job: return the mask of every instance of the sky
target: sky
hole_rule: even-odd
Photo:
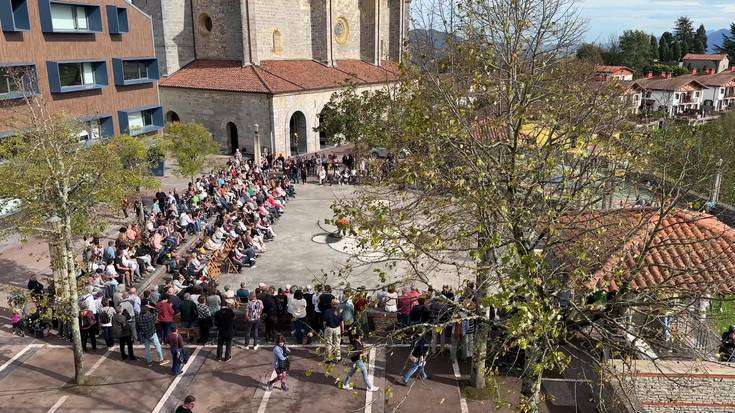
[[[708,31],[729,28],[731,22],[735,22],[735,0],[577,0],[577,6],[581,14],[588,22],[588,30],[585,37],[589,41],[596,41],[605,42],[613,35],[618,35],[627,29],[639,29],[654,34],[658,37],[664,31],[673,31],[674,21],[680,16],[685,15],[693,19],[695,31],[699,24],[704,24]]]

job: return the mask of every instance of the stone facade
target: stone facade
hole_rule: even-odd
[[[280,59],[312,59],[311,4],[318,3],[324,0],[314,0],[310,2],[301,0],[255,0],[255,22],[257,41],[257,51],[259,60]],[[275,53],[273,49],[273,30],[278,30],[282,37],[282,53]]]
[[[193,12],[196,53],[197,58],[235,59],[242,60],[243,52],[240,0],[193,0]],[[211,19],[211,31],[207,26],[207,19]]]
[[[259,132],[261,147],[271,147],[273,130],[270,120],[270,96],[263,94],[256,94],[170,88],[161,88],[161,101],[167,102],[166,111],[176,113],[182,122],[196,121],[208,128],[219,144],[223,153],[233,153],[231,136],[226,124],[231,122],[237,127],[238,146],[245,149],[248,153],[253,153],[254,143],[253,125],[257,123],[260,128]]]
[[[169,0],[161,1],[133,0],[133,4],[140,8],[152,18],[154,34],[155,53],[159,61],[160,75],[167,76],[195,59],[193,24],[191,11],[191,0]]]

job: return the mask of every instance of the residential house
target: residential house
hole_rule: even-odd
[[[630,80],[631,81],[624,81],[622,85],[624,89],[623,96],[623,101],[628,104],[630,113],[635,114],[639,114],[645,91],[641,85],[638,82]]]
[[[0,0],[0,22],[3,34],[0,39],[0,136],[6,136],[31,126],[25,99],[29,97],[44,105],[50,113],[63,113],[84,123],[84,129],[80,134],[81,140],[92,140],[124,133],[139,134],[154,132],[163,127],[163,113],[158,96],[158,63],[154,53],[153,35],[151,18],[135,6],[124,0]]]
[[[663,73],[660,77],[656,78],[648,76],[642,79],[638,79],[636,83],[645,90],[641,111],[645,113],[662,112],[671,117],[675,116],[695,113],[699,111],[703,102],[704,91],[708,87],[695,79],[688,77],[672,77],[670,73]]]
[[[703,91],[703,99],[702,108],[705,113],[717,112],[726,110],[735,105],[735,65],[728,70],[716,74],[712,68],[702,74],[698,74],[697,70],[693,69],[692,74],[683,76],[693,79],[709,87]]]
[[[633,70],[629,68],[624,66],[619,66],[599,65],[595,67],[595,72],[599,80],[608,80],[615,79],[623,81],[628,81],[633,80],[634,72]]]
[[[711,69],[715,73],[719,73],[728,70],[730,63],[727,54],[701,54],[687,53],[682,60],[682,66],[690,70],[695,69],[701,72]]]

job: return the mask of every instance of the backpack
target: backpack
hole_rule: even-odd
[[[104,310],[98,314],[99,322],[102,324],[106,324],[110,323],[110,317],[106,310],[105,312]]]
[[[132,330],[128,322],[127,317],[123,314],[116,314],[113,319],[112,326],[112,330],[113,336],[118,338],[130,336],[132,334]]]
[[[88,311],[85,315],[83,312],[80,316],[80,328],[83,329],[88,329],[94,325],[94,317],[92,313]]]

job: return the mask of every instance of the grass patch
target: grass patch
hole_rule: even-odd
[[[711,317],[717,329],[718,335],[728,330],[731,325],[735,325],[735,296],[724,296],[720,299],[713,298],[711,309]]]

